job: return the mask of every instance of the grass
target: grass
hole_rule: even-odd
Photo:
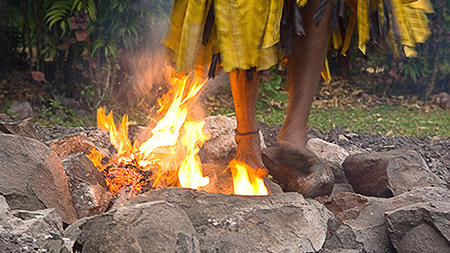
[[[323,108],[313,106],[309,120],[309,126],[316,129],[326,132],[330,130],[336,126],[340,126],[349,131],[361,134],[380,134],[392,136],[404,136],[416,138],[435,137],[450,138],[450,111],[441,109],[432,109],[426,110],[413,107],[407,108],[400,106],[378,105],[369,109],[348,107],[344,109],[329,107]],[[52,125],[56,124],[70,126],[78,126],[95,125],[95,117],[80,117],[75,115],[67,122],[60,122],[52,118],[48,119],[43,118],[39,119],[39,123],[43,125]],[[277,109],[272,109],[268,111],[257,111],[257,119],[271,125],[281,125],[285,117],[285,111]],[[223,108],[219,111],[213,111],[210,115],[215,115],[220,114],[230,116],[234,116],[234,110],[229,108]],[[119,122],[120,115],[114,115],[117,117],[116,122]]]
[[[336,126],[340,126],[347,130],[360,134],[365,133],[369,133],[374,134],[378,133],[391,136],[405,136],[417,138],[421,138],[439,136],[443,138],[450,138],[450,111],[441,109],[436,109],[424,110],[413,108],[407,109],[400,106],[378,105],[369,109],[353,108],[340,109],[336,108],[325,108],[327,109],[313,107],[309,119],[309,126],[326,132]],[[283,123],[284,115],[284,111],[273,111],[269,112],[257,112],[257,119],[272,125],[278,125]]]

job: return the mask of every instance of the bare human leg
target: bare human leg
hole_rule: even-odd
[[[319,5],[320,0],[309,0],[307,5],[301,10],[306,36],[301,37],[293,34],[292,49],[292,53],[288,60],[288,65],[287,80],[289,87],[289,102],[288,109],[285,121],[279,134],[279,140],[281,145],[293,146],[301,149],[305,148],[306,144],[307,123],[311,107],[320,77],[321,70],[322,70],[327,52],[330,39],[330,25],[329,25],[332,9],[332,1],[330,1],[324,14],[318,26],[314,24],[313,17]]]
[[[248,73],[245,72],[248,70],[236,70],[229,73],[230,84],[235,108],[237,123],[237,132],[244,135],[237,134],[235,138],[237,145],[238,145],[235,160],[243,162],[255,169],[257,175],[261,177],[267,176],[267,171],[262,162],[261,155],[260,138],[257,128],[255,112],[256,100],[259,82],[259,77],[256,71],[251,72],[251,78],[247,78]]]
[[[316,176],[309,176],[313,173],[322,173],[315,170],[313,165],[316,161],[315,156],[305,149],[307,138],[307,124],[310,111],[328,48],[329,38],[330,34],[329,23],[332,8],[329,4],[318,26],[314,24],[313,17],[318,7],[320,0],[309,0],[307,5],[302,10],[302,17],[305,30],[307,36],[301,37],[293,34],[292,49],[292,53],[288,60],[288,66],[287,79],[289,87],[289,103],[286,118],[278,137],[280,145],[280,148],[272,148],[265,150],[263,158],[265,163],[274,179],[282,186],[285,191],[295,191],[311,197],[318,194],[322,195],[324,192],[316,190],[324,188],[315,181]],[[330,190],[328,186],[325,190]]]

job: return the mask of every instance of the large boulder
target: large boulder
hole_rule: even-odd
[[[450,202],[423,202],[406,206],[386,213],[387,226],[390,239],[397,252],[401,253],[405,252],[412,253],[416,253],[427,252],[431,253],[450,252]]]
[[[396,196],[406,192],[417,186],[428,186],[436,184],[440,184],[438,178],[434,176],[429,169],[427,164],[419,154],[414,151],[393,150],[386,152],[378,152],[366,154],[359,154],[348,157],[343,164],[346,177],[356,193],[358,193],[369,196],[388,197]]]
[[[361,252],[394,252],[389,240],[385,228],[383,211],[393,209],[389,204],[378,198],[368,199],[366,197],[358,195],[354,196],[354,193],[349,193],[337,193],[331,203],[324,204],[331,209],[340,220],[341,224],[332,234],[325,244],[325,248],[331,250],[358,250]]]
[[[450,192],[447,188],[435,187],[417,187],[411,191],[389,199],[383,198],[369,197],[349,192],[338,193],[334,196],[317,198],[317,200],[324,204],[336,217],[340,221],[340,226],[332,232],[330,237],[326,241],[324,248],[330,250],[341,252],[338,250],[358,250],[361,252],[394,252],[394,248],[391,243],[390,237],[386,229],[386,223],[385,212],[389,212],[415,203],[428,202],[450,202]]]
[[[317,156],[328,161],[340,164],[342,164],[349,155],[349,154],[346,149],[343,148],[336,144],[330,143],[318,138],[313,138],[308,140],[306,147],[308,149],[312,152]]]
[[[87,156],[82,153],[78,153],[66,157],[62,159],[64,169],[68,178],[70,191],[72,196],[73,204],[77,212],[79,218],[103,213],[107,209],[112,198],[112,194],[110,193],[102,175],[89,159]]]
[[[330,169],[331,163],[306,152],[303,153],[297,152],[286,153],[280,146],[262,149],[262,159],[270,174],[278,184],[282,187],[284,191],[296,191],[309,198],[331,194],[334,186],[334,175]],[[284,157],[293,158],[287,162],[291,163],[287,166],[280,157],[284,154],[281,152],[285,152]]]
[[[153,201],[123,207],[113,210],[101,215],[86,219],[82,219],[67,228],[64,236],[72,240],[73,249],[77,249],[80,252],[92,253],[109,252],[125,252],[129,253],[138,252],[200,252],[198,236],[188,217],[181,207],[162,201]]]
[[[33,115],[33,110],[31,105],[29,101],[23,100],[15,100],[9,107],[9,111],[14,119],[18,120],[22,120],[32,118],[34,114]]]
[[[66,229],[64,236],[70,238],[72,249],[84,252],[139,252],[141,248],[148,252],[315,252],[321,249],[327,236],[328,224],[334,222],[334,217],[325,207],[315,200],[305,199],[298,193],[275,194],[264,197],[249,197],[230,195],[215,195],[200,191],[176,188],[167,188],[147,192],[132,199],[124,206],[101,215],[79,220]]]
[[[306,147],[309,150],[318,157],[326,161],[327,161],[327,165],[331,170],[334,176],[334,182],[341,184],[348,184],[348,181],[345,176],[344,170],[342,165],[346,158],[350,155],[346,150],[338,145],[331,143],[325,141],[318,138],[313,138],[308,140]]]
[[[11,209],[37,210],[48,208],[55,208],[66,223],[71,223],[77,219],[77,215],[73,206],[67,179],[61,162],[57,155],[44,144],[36,140],[25,137],[4,134],[0,134],[0,194],[5,197]]]
[[[10,118],[4,116],[0,116],[0,133],[10,134],[23,136],[31,138],[37,139],[37,135],[35,130],[32,125],[32,124],[27,121],[15,121]]]
[[[60,136],[45,142],[51,149],[57,153],[60,158],[62,158],[74,154],[82,152],[88,155],[94,146],[98,150],[105,156],[110,156],[116,152],[114,148],[109,141],[109,136],[106,131],[98,130],[94,130],[90,131],[86,131]]]
[[[236,155],[237,145],[235,139],[236,119],[233,117],[228,117],[220,115],[216,116],[210,116],[205,119],[206,122],[204,127],[206,131],[210,132],[210,139],[204,143],[199,153],[200,156],[203,163],[216,164],[226,164]],[[264,134],[260,133],[261,145],[262,148],[266,147],[264,141],[263,135]]]
[[[63,223],[61,217],[55,209],[48,209],[31,211],[19,210],[10,210],[4,197],[0,195],[0,248],[2,252],[58,252],[63,243],[61,235],[63,228]]]
[[[206,131],[210,132],[210,139],[204,143],[199,153],[200,156],[203,163],[216,164],[225,164],[233,158],[236,153],[237,145],[235,142],[235,134],[234,129],[236,129],[236,122],[235,118],[219,115],[217,116],[212,116],[205,119],[206,122],[204,127]]]
[[[321,249],[325,240],[328,229],[328,223],[334,219],[333,215],[322,205],[315,200],[305,199],[298,193],[282,193],[261,197],[249,197],[230,195],[216,195],[184,189],[169,188],[148,192],[138,196],[126,204],[131,205],[153,201],[163,200],[182,207],[190,219],[199,236],[201,252],[314,252]]]

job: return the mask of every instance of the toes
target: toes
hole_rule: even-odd
[[[262,155],[263,161],[269,170],[271,176],[282,186],[285,191],[300,191],[304,182],[303,178],[306,178],[313,173],[312,167],[315,160],[313,155],[309,152],[307,150],[289,147],[275,147],[263,149]]]

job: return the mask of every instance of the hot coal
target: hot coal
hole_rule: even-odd
[[[153,185],[154,181],[154,174],[152,170],[143,170],[137,166],[133,164],[110,164],[101,172],[112,194],[117,198],[119,194],[126,194],[132,197],[141,194],[150,190],[154,189]]]

